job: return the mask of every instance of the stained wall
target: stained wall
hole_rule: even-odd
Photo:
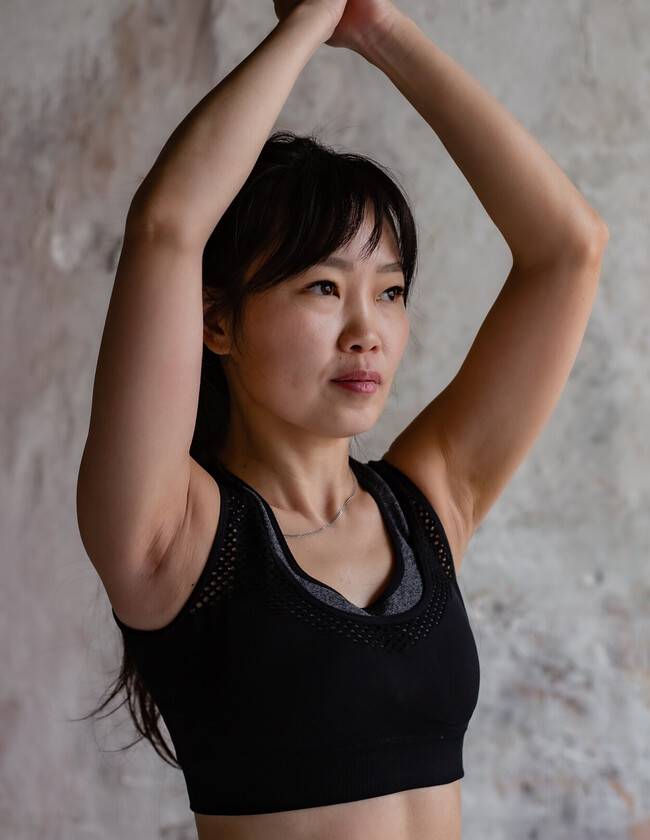
[[[481,693],[465,744],[464,837],[485,840],[650,840],[649,474],[650,344],[649,223],[650,7],[642,0],[490,0],[435,3],[403,0],[399,6],[506,106],[546,149],[606,221],[610,232],[596,304],[574,371],[551,419],[526,461],[479,529],[464,560],[459,579],[481,657]],[[87,430],[95,364],[130,199],[174,127],[199,99],[256,46],[276,23],[271,2],[136,0],[4,0],[0,9],[0,213],[2,442],[0,636],[0,834],[8,840],[178,840],[195,836],[181,775],[163,765],[148,746],[115,753],[133,734],[119,715],[96,727],[72,720],[88,712],[116,672],[119,639],[102,589],[80,541],[75,516],[76,475]],[[413,200],[419,226],[421,254],[411,341],[383,418],[359,443],[363,458],[378,457],[392,439],[454,375],[510,267],[510,250],[435,134],[382,74],[354,53],[322,47],[303,72],[277,124],[298,131],[320,128],[325,141],[374,156],[395,170]]]

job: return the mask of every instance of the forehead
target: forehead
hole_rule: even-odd
[[[352,259],[340,257],[333,254],[321,261],[320,266],[326,266],[348,271],[353,270],[356,262]],[[402,272],[402,266],[400,260],[395,260],[385,263],[378,261],[382,258],[379,247],[373,256],[379,263],[376,269],[379,273],[385,273]]]
[[[385,217],[383,221],[381,238],[372,253],[368,255],[368,245],[374,226],[374,218],[371,212],[366,214],[359,228],[353,237],[343,246],[339,248],[323,260],[320,264],[343,269],[352,269],[354,261],[365,260],[383,264],[381,270],[401,270],[397,240],[391,224]]]

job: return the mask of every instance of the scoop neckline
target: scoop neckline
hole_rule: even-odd
[[[405,571],[405,560],[399,542],[397,530],[379,493],[370,482],[366,484],[363,480],[363,470],[372,468],[349,456],[349,464],[359,482],[372,496],[379,509],[381,517],[388,530],[397,565],[386,589],[370,604],[364,608],[352,603],[341,593],[333,587],[309,575],[297,562],[282,532],[274,512],[264,497],[244,480],[230,471],[219,462],[219,468],[254,495],[264,509],[273,528],[287,563],[300,577],[311,581],[334,592],[346,602],[361,612],[352,612],[340,607],[335,606],[321,600],[291,574],[282,561],[273,554],[273,559],[286,579],[297,588],[303,597],[316,604],[325,611],[367,623],[394,623],[415,617],[424,607],[430,592],[430,578],[423,541],[409,511],[403,511],[408,520],[410,533],[415,535],[413,551],[423,585],[423,592],[417,603],[404,612],[387,615],[377,615],[366,610],[374,610],[398,588],[403,579]]]

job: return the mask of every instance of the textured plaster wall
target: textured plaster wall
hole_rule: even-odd
[[[481,656],[481,694],[465,743],[464,837],[473,840],[650,840],[649,476],[650,330],[648,173],[650,169],[650,6],[643,0],[440,0],[401,0],[400,7],[497,97],[543,145],[606,221],[610,234],[595,311],[566,391],[536,446],[477,534],[463,564],[460,580]],[[275,22],[270,0],[175,3],[170,0],[4,0],[0,6],[0,202],[2,431],[0,639],[0,836],[9,840],[178,840],[195,836],[181,775],[165,766],[148,747],[102,753],[128,742],[132,731],[117,717],[101,727],[68,722],[92,708],[118,662],[117,631],[77,532],[74,501],[77,470],[86,434],[96,358],[130,198],[172,130],[189,109],[266,35]],[[355,54],[323,47],[305,69],[277,125],[300,131],[321,127],[326,141],[373,155],[400,174],[415,203],[422,246],[413,339],[382,421],[363,440],[362,457],[374,457],[453,376],[506,275],[511,260],[507,246],[437,137],[384,77]]]

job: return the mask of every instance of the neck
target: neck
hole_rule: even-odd
[[[223,466],[253,487],[282,518],[281,526],[283,531],[294,533],[313,530],[328,522],[335,516],[354,489],[354,478],[349,463],[349,438],[331,439],[316,446],[300,446],[288,441],[255,440],[238,441],[236,435],[228,435],[220,454],[219,459]]]

